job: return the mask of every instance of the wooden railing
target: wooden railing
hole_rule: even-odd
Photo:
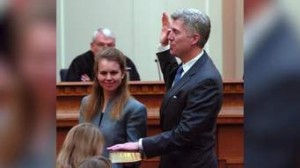
[[[223,86],[224,92],[224,96],[222,108],[217,120],[217,125],[216,136],[217,140],[216,149],[219,161],[219,167],[226,166],[226,168],[235,167],[243,167],[243,155],[244,151],[243,144],[243,124],[244,120],[243,113],[243,82],[239,81],[224,81]],[[57,152],[61,147],[62,143],[67,133],[71,127],[78,123],[79,108],[82,97],[90,93],[91,89],[92,83],[71,82],[66,83],[58,83],[56,91],[57,97],[57,112],[56,116],[57,120]],[[130,82],[130,91],[132,95],[141,102],[146,105],[148,112],[148,136],[154,135],[160,133],[159,120],[159,110],[160,104],[165,93],[165,87],[163,82]],[[142,168],[150,168],[157,167],[159,160],[158,156],[157,158],[143,160],[142,164]]]

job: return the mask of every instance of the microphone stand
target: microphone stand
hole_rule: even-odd
[[[157,66],[158,74],[160,82],[161,80],[161,76],[160,69],[160,65],[157,59],[153,60],[156,62]]]

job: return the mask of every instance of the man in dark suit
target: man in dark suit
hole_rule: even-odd
[[[94,55],[101,51],[103,47],[115,47],[116,39],[114,35],[110,29],[104,28],[99,28],[99,29],[95,31],[92,40],[91,45],[90,43],[91,48],[90,50],[76,57],[71,63],[66,75],[66,81],[84,81],[84,82],[93,80],[94,78]],[[126,65],[129,72],[129,80],[135,81],[139,81],[140,77],[135,65],[134,64],[132,60],[126,56]]]
[[[157,54],[160,63],[168,91],[164,96],[160,111],[161,128],[163,132],[157,135],[140,139],[138,142],[134,142],[116,145],[107,149],[114,151],[119,150],[141,150],[144,155],[149,158],[160,155],[160,168],[217,168],[217,158],[215,152],[215,138],[216,120],[222,104],[222,80],[219,72],[206,52],[203,48],[209,37],[211,24],[209,17],[205,14],[195,9],[183,9],[175,11],[172,15],[172,24],[169,23],[168,17],[164,12],[162,20],[163,25],[160,42],[162,46],[160,48],[161,52]],[[183,62],[178,66],[174,56],[178,57]]]

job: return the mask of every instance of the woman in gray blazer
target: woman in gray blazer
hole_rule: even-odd
[[[147,112],[144,105],[132,97],[130,95],[128,87],[125,62],[125,58],[122,52],[115,48],[106,48],[96,55],[94,67],[95,75],[94,83],[92,91],[90,95],[84,97],[81,104],[79,122],[91,122],[99,127],[105,138],[105,144],[103,154],[107,158],[109,154],[106,148],[115,144],[129,142],[137,141],[138,139],[146,136],[147,116]],[[133,164],[113,164],[113,168],[138,167],[140,163],[135,163]]]

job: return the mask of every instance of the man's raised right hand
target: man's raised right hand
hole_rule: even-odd
[[[170,32],[170,25],[168,16],[166,12],[163,12],[162,21],[162,29],[160,38],[160,42],[162,46],[167,46],[169,43],[168,36]]]

